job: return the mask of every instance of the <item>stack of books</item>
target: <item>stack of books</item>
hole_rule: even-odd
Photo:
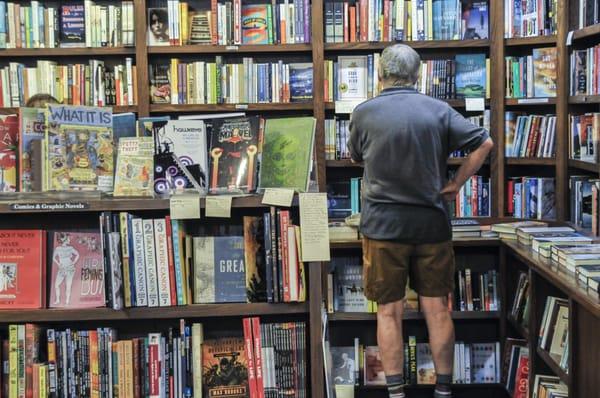
[[[543,48],[533,49],[533,55],[519,57],[511,56],[505,58],[506,76],[506,98],[523,98],[556,97],[557,79],[556,64],[557,66],[557,50],[555,46],[551,48]]]
[[[569,341],[568,335],[569,333],[569,302],[565,299],[550,296],[546,298],[546,303],[542,317],[540,326],[538,344],[541,349],[549,353],[550,357],[564,370],[568,373]]]
[[[517,240],[517,231],[519,228],[542,227],[546,227],[549,225],[545,222],[537,221],[521,221],[517,222],[513,222],[494,224],[491,226],[491,230],[497,233],[501,239],[510,240]]]
[[[491,216],[490,179],[479,175],[474,175],[468,179],[458,192],[455,200],[451,202],[449,206],[451,217],[487,217]]]
[[[559,377],[556,376],[535,374],[534,384],[533,391],[536,397],[541,397],[564,398],[569,398],[568,386],[561,381]]]
[[[476,272],[468,268],[457,271],[456,275],[458,291],[456,295],[456,311],[495,311],[499,310],[499,293],[497,285],[497,274],[495,270],[483,272]]]

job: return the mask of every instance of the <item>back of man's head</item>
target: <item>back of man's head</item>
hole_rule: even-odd
[[[385,48],[381,55],[379,67],[379,77],[384,87],[409,87],[414,86],[418,78],[421,63],[421,59],[419,55],[415,50],[408,46],[403,44],[396,44]]]

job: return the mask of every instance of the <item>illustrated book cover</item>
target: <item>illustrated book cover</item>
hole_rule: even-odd
[[[457,98],[464,98],[477,97],[484,98],[486,95],[486,54],[459,54],[455,56],[456,68],[456,78],[455,76],[456,92]]]
[[[364,295],[363,280],[362,273],[364,268],[360,264],[360,259],[351,257],[335,257],[333,262],[335,267],[334,272],[334,310],[342,312],[368,312],[368,301]]]
[[[557,47],[552,47],[548,48],[533,48],[533,67],[534,89],[534,97],[556,97],[557,81]]]
[[[380,354],[378,346],[366,346],[364,350],[364,386],[382,385],[382,386],[386,385],[386,381]]]
[[[0,118],[0,192],[15,192],[17,188],[17,179],[18,129],[19,131],[18,118],[16,115],[2,115]]]
[[[203,392],[205,397],[249,398],[250,394],[248,382],[248,359],[245,351],[244,340],[242,337],[224,337],[217,339],[206,339],[202,344],[202,376]]]
[[[462,21],[464,25],[463,32],[463,40],[482,39],[488,39],[489,35],[489,20],[488,1],[470,1],[463,3]]]
[[[330,349],[332,362],[331,365],[331,374],[334,385],[355,385],[355,371],[357,370],[358,360],[355,356],[355,346],[348,346],[346,347],[331,347]]]
[[[83,3],[73,3],[69,4],[62,4],[61,9],[60,44],[61,47],[73,48],[71,47],[85,47],[86,38],[85,35],[85,8]]]
[[[246,281],[244,240],[243,236],[222,236],[218,237],[193,237],[194,263],[194,303],[214,303],[247,302],[246,289]]]
[[[296,102],[311,101],[313,96],[313,68],[311,63],[289,63],[289,80],[290,98],[291,102]]]
[[[210,193],[249,193],[254,191],[256,187],[256,171],[258,155],[258,149],[259,117],[252,117],[222,118],[212,120],[210,139]]]
[[[50,308],[92,308],[105,306],[104,260],[100,233],[90,232],[53,232],[51,250],[49,259],[51,271],[51,280],[49,285],[50,293]]]
[[[248,302],[267,302],[266,274],[265,241],[264,242],[265,227],[263,217],[243,216],[244,240],[245,261],[246,277],[246,290]]]
[[[48,190],[97,190],[108,192],[113,191],[114,149],[112,130],[112,112],[110,108],[58,105],[48,105],[46,112],[46,141]]]
[[[39,230],[3,230],[0,236],[0,309],[36,309],[45,307],[46,288],[46,232]]]
[[[44,109],[38,108],[29,108],[23,107],[19,109],[19,178],[20,182],[19,191],[23,192],[42,191],[42,169],[41,165],[42,161],[41,144],[43,142],[45,135]]]
[[[169,27],[168,12],[167,8],[148,8],[148,30],[147,34],[149,46],[168,46],[170,38],[169,33]]]
[[[242,27],[242,40],[243,44],[269,44],[268,31],[268,4],[249,4],[242,6],[242,15],[241,19]]]
[[[168,64],[154,64],[149,66],[150,90],[150,100],[152,104],[171,104],[171,90],[169,77],[170,65]]]
[[[153,164],[154,146],[152,137],[135,137],[131,138],[121,138],[118,143],[117,162],[115,177],[114,196],[153,196]]]

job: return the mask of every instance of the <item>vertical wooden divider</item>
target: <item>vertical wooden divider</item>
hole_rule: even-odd
[[[324,127],[325,112],[324,95],[324,46],[323,13],[324,5],[323,0],[313,0],[311,6],[312,18],[312,23],[311,27],[312,35],[311,39],[312,47],[313,77],[313,114],[316,119],[316,128],[315,145],[317,165],[317,179],[320,192],[324,192],[326,187],[326,167],[324,142],[325,144]]]
[[[560,0],[558,3],[557,26],[557,94],[556,113],[557,117],[556,126],[556,185],[555,189],[556,217],[558,221],[568,221],[568,209],[567,211],[569,197],[568,192],[568,166],[567,155],[568,147],[567,143],[568,129],[568,86],[569,62],[568,49],[566,45],[566,39],[568,32],[569,9],[568,4],[568,0]]]
[[[323,298],[322,283],[322,270],[323,264],[320,262],[313,262],[309,264],[309,317],[310,349],[310,378],[309,385],[310,397],[315,398],[323,398],[325,395],[325,385],[322,338],[322,330],[321,311]]]
[[[146,0],[134,0],[135,26],[135,44],[136,58],[137,82],[138,117],[144,117],[149,116],[149,110],[150,100],[149,95],[148,58],[146,35]]]
[[[490,82],[491,96],[490,100],[491,118],[490,128],[495,145],[491,155],[490,166],[490,175],[492,187],[491,192],[493,202],[495,205],[492,209],[492,217],[501,217],[505,216],[505,182],[504,127],[505,85],[504,48],[504,2],[499,0],[490,2],[490,21],[491,25],[490,38]]]

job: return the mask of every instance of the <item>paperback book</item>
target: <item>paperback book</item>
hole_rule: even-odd
[[[245,349],[244,339],[240,337],[225,337],[227,338],[211,339],[205,340],[202,345],[202,374],[203,394],[208,397],[248,398],[250,394],[248,383],[248,360]]]
[[[19,191],[23,192],[42,191],[42,186],[43,171],[42,162],[42,145],[45,135],[44,109],[35,108],[19,108],[19,176],[20,182]]]
[[[15,192],[17,189],[17,172],[18,134],[19,126],[17,116],[12,115],[0,116],[0,192]]]
[[[118,146],[117,165],[115,175],[115,179],[114,196],[153,196],[153,159],[154,149],[152,137],[135,137],[133,138],[121,138]]]

